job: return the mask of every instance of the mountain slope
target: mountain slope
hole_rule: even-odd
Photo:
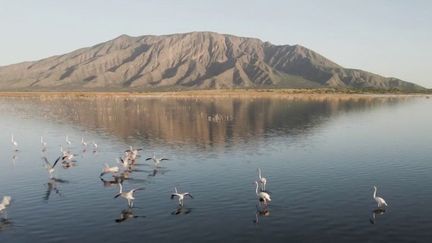
[[[331,87],[376,88],[410,90],[422,89],[422,87],[394,78],[387,78],[360,70],[346,69],[307,48],[297,45],[292,46],[288,45],[277,46],[257,39],[240,37],[209,32],[194,32],[161,36],[150,36],[132,37],[123,35],[109,41],[90,47],[81,49],[65,54],[31,62],[27,62],[0,67],[0,90],[95,90],[114,89],[141,90],[164,87],[215,88],[250,87],[275,87],[298,88]]]

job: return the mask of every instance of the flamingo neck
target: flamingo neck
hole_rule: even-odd
[[[260,167],[258,170],[259,174],[259,178],[261,179],[262,178],[261,173]]]
[[[374,189],[373,198],[377,198],[376,197],[377,188],[375,187]]]
[[[256,181],[256,194],[259,195],[258,192],[258,183]]]

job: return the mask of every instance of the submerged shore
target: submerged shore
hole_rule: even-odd
[[[419,96],[424,96],[429,99],[430,94],[426,93],[400,93],[384,92],[380,93],[372,92],[336,91],[330,90],[302,89],[256,89],[250,90],[242,89],[234,90],[202,90],[180,91],[161,91],[139,92],[127,92],[121,91],[117,92],[81,91],[72,91],[68,92],[64,91],[27,91],[29,92],[20,91],[0,92],[0,97],[33,97],[37,96],[80,97],[105,97],[109,96],[116,97],[169,97],[188,98],[225,97],[266,98],[343,98],[366,97],[396,97]]]

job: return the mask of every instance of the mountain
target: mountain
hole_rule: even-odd
[[[134,37],[122,35],[112,40],[90,47],[79,49],[72,52],[35,61],[26,62],[0,67],[0,90],[144,90],[168,88],[206,89],[213,88],[217,89],[239,87],[257,87],[314,88],[325,87],[348,88],[368,88],[414,90],[424,89],[420,86],[394,78],[388,78],[360,70],[344,68],[315,52],[300,45],[276,45],[253,38],[247,38],[209,32],[192,32],[188,33],[159,36],[146,36]]]

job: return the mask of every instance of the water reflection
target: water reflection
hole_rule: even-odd
[[[13,102],[16,107],[19,103],[28,104],[20,109],[57,121],[71,122],[92,130],[97,129],[102,129],[123,139],[134,138],[150,141],[173,141],[197,144],[201,146],[223,146],[229,143],[245,142],[267,134],[283,132],[298,135],[302,134],[325,121],[334,114],[367,110],[381,105],[395,105],[409,98],[358,97],[348,98],[328,98],[285,99],[255,98],[207,98],[202,99],[186,98],[113,97],[95,97],[91,98],[81,97],[58,97],[42,96],[38,98],[8,98],[2,103]],[[29,99],[32,99],[33,108],[28,106]]]
[[[13,224],[11,220],[6,218],[0,218],[0,232],[3,231],[8,228],[12,226]]]
[[[118,223],[122,223],[128,220],[138,218],[140,217],[143,218],[146,216],[139,216],[135,215],[132,209],[133,208],[128,207],[128,208],[121,211],[119,218],[115,219],[115,222]]]
[[[270,215],[270,212],[268,207],[262,207],[262,205],[256,205],[255,220],[252,221],[256,224],[260,223],[259,222],[259,217],[266,217]]]
[[[179,205],[175,210],[170,213],[173,215],[186,215],[191,213],[192,212],[192,208],[189,208],[182,206]]]
[[[56,177],[51,177],[47,183],[47,189],[45,194],[43,198],[46,201],[48,201],[50,197],[52,192],[61,197],[62,195],[62,194],[58,186],[58,184],[65,184],[69,183],[69,181],[61,179],[55,178]]]
[[[101,180],[104,187],[110,187],[115,186],[120,183],[123,183],[123,179],[119,177],[113,176],[111,180],[107,180],[101,177],[100,176],[100,180]]]
[[[372,209],[372,213],[371,211],[372,215],[371,218],[369,220],[371,224],[375,224],[376,222],[376,216],[379,215],[380,215],[380,216],[385,214],[386,210],[385,209],[377,208],[373,210]]]

